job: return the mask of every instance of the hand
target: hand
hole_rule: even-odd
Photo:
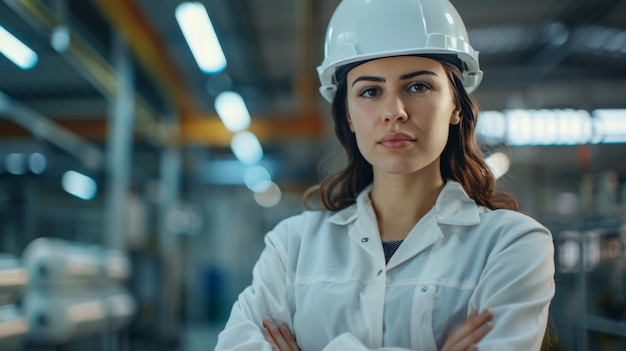
[[[442,351],[477,351],[476,343],[480,341],[493,327],[491,321],[493,317],[493,313],[489,310],[485,310],[480,315],[476,310],[469,315],[448,337]]]
[[[266,340],[271,344],[273,351],[301,351],[287,325],[284,323],[282,323],[277,327],[271,318],[267,317],[262,321],[264,328],[261,328],[263,334]]]

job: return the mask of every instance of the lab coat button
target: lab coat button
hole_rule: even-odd
[[[379,276],[382,274],[383,270],[382,269],[378,271],[377,274]]]
[[[369,241],[369,238],[365,237],[366,238],[362,238],[361,241],[361,242],[365,243]]]
[[[428,291],[428,287],[425,286],[421,288],[421,290],[424,294],[425,293]]]

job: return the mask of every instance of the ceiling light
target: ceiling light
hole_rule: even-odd
[[[244,184],[251,190],[256,192],[260,191],[262,187],[266,184],[271,181],[271,176],[267,169],[260,165],[256,165],[247,168],[244,173]]]
[[[91,200],[95,195],[97,191],[97,186],[95,181],[89,177],[75,171],[66,171],[62,177],[62,186],[65,191],[72,195],[84,200]]]
[[[498,111],[483,111],[479,114],[476,126],[476,132],[482,142],[489,144],[497,144],[502,142],[505,138],[507,129],[505,117],[503,113]]]
[[[594,122],[594,130],[599,133],[600,142],[605,143],[626,143],[626,109],[599,109],[594,111],[593,110]]]
[[[227,64],[223,51],[204,5],[198,2],[184,2],[177,6],[175,13],[176,19],[198,65],[201,70],[206,73],[217,73],[225,69]]]
[[[257,164],[263,157],[263,150],[256,136],[248,131],[242,131],[234,135],[231,141],[231,148],[234,154],[240,162],[249,165]]]
[[[66,51],[69,47],[71,42],[71,36],[70,31],[68,27],[64,25],[58,25],[52,32],[50,39],[51,46],[58,52],[62,52]]]
[[[250,124],[250,116],[246,105],[242,97],[237,93],[228,91],[219,94],[215,101],[214,106],[222,122],[229,131],[234,132],[238,132],[247,129]]]
[[[16,175],[20,175],[25,174],[26,170],[26,158],[24,154],[18,153],[10,153],[5,159],[5,167],[7,171],[11,174]]]
[[[495,179],[498,179],[508,172],[510,165],[510,161],[509,157],[505,154],[501,152],[495,152],[486,158],[485,161],[494,176]]]
[[[40,174],[44,172],[47,167],[47,160],[45,156],[40,153],[36,152],[36,153],[31,154],[28,161],[30,170],[34,173],[36,174]]]
[[[35,66],[38,61],[38,57],[36,53],[0,25],[0,52],[22,69],[27,70]]]
[[[532,145],[534,140],[533,131],[533,118],[530,110],[515,109],[517,110],[513,110],[507,111],[508,122],[507,129],[507,144],[512,145]]]
[[[564,109],[543,109],[539,110],[514,109],[501,112],[495,111],[484,111],[480,113],[476,130],[477,135],[481,142],[493,145],[501,143],[520,146],[527,145],[577,145],[589,143],[610,142],[625,142],[625,138],[620,139],[619,135],[626,135],[625,126],[620,126],[620,122],[625,119],[604,117],[600,118],[593,118],[586,110]],[[605,110],[612,114],[617,113],[612,110]],[[610,133],[611,139],[606,138]]]
[[[276,206],[280,202],[282,195],[282,193],[278,185],[271,181],[267,181],[265,185],[261,186],[262,191],[253,192],[253,196],[255,200],[260,206],[268,208]]]

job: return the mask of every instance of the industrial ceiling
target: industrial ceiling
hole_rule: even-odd
[[[206,150],[211,157],[228,157],[228,144],[232,134],[221,125],[213,106],[216,95],[227,88],[243,95],[252,117],[251,130],[282,167],[296,161],[308,165],[304,172],[313,169],[331,135],[327,106],[318,95],[315,68],[322,59],[322,39],[329,19],[338,0],[203,0],[228,59],[228,68],[220,74],[208,75],[198,68],[175,20],[174,11],[180,0],[1,0],[0,5],[0,24],[18,36],[38,53],[40,62],[30,70],[22,70],[0,55],[0,92],[4,98],[5,109],[0,108],[0,140],[46,140],[27,119],[16,117],[7,104],[19,105],[34,116],[52,121],[55,126],[89,143],[106,147],[107,121],[111,103],[117,96],[120,76],[116,60],[126,42],[131,56],[132,87],[136,92],[135,134],[136,148],[175,145]],[[474,94],[482,110],[568,108],[589,110],[626,107],[626,0],[452,0],[464,19],[473,47],[479,51],[485,77],[481,86]],[[60,28],[70,29],[71,41],[60,50],[54,48],[53,41]],[[575,164],[577,159],[555,155],[553,160],[568,160]],[[609,150],[614,156],[623,152],[620,145]]]

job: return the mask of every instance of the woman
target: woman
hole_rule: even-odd
[[[217,350],[524,350],[539,350],[546,327],[550,302],[554,294],[553,242],[549,230],[518,211],[516,199],[496,189],[495,182],[477,146],[474,133],[477,111],[469,94],[482,80],[476,53],[469,45],[464,25],[451,4],[441,0],[344,0],[335,11],[327,33],[325,59],[318,69],[322,95],[333,104],[334,129],[348,156],[348,166],[307,193],[307,200],[319,195],[324,211],[308,211],[280,222],[266,237],[266,247],[255,266],[253,283],[239,296],[224,331],[219,335]]]

